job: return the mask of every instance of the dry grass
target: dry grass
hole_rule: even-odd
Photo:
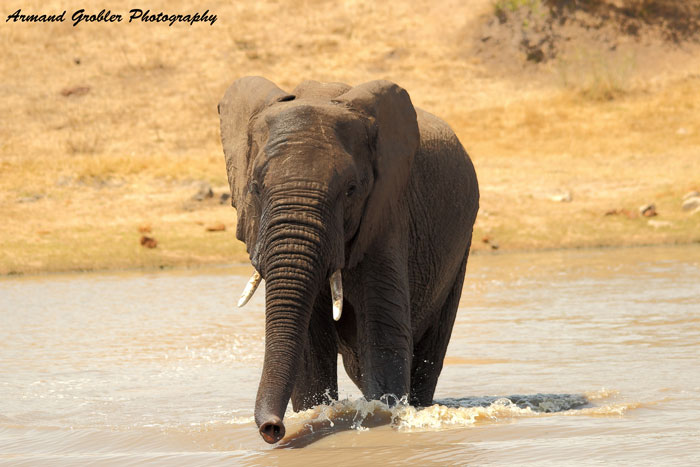
[[[2,237],[4,246],[0,252],[0,273],[5,274],[49,271],[156,268],[245,261],[245,247],[235,239],[235,219],[230,205],[220,205],[217,197],[199,202],[188,199],[198,189],[195,183],[178,184],[149,181],[140,182],[135,180],[128,184],[113,181],[105,184],[89,185],[75,184],[65,188],[53,190],[50,195],[33,202],[9,203],[3,208],[3,212],[11,222],[6,223]],[[144,234],[157,240],[157,247],[153,249],[144,248],[139,241]],[[208,232],[207,227],[224,223],[226,231]],[[224,187],[217,187],[217,195],[223,191]]]
[[[680,212],[679,198],[687,190],[700,188],[700,79],[691,72],[700,66],[699,54],[674,49],[671,65],[652,69],[643,56],[634,56],[628,71],[608,55],[588,50],[551,70],[552,79],[533,79],[527,74],[495,75],[473,55],[466,34],[482,14],[493,14],[493,2],[396,2],[388,4],[360,0],[343,3],[313,0],[302,2],[210,2],[207,7],[219,17],[215,25],[97,24],[0,24],[1,51],[0,124],[0,273],[189,265],[245,260],[244,248],[234,240],[235,213],[229,206],[188,201],[201,179],[223,190],[226,180],[218,134],[217,101],[234,78],[250,74],[264,75],[287,89],[308,78],[356,83],[378,78],[392,79],[408,89],[415,104],[449,120],[475,161],[482,189],[482,212],[477,225],[477,237],[489,236],[503,249],[688,242],[700,240],[699,217]],[[602,216],[612,208],[634,209],[645,202],[656,202],[662,219],[672,222],[671,227],[651,228],[645,220]],[[146,6],[153,11],[187,13],[196,9],[183,2],[153,1]],[[140,247],[138,226],[151,223],[159,247],[151,250]],[[28,1],[20,5],[24,12],[54,12],[42,2]],[[571,190],[572,203],[554,203],[547,196],[559,190]],[[106,1],[98,7],[126,13],[122,2]],[[86,5],[68,0],[60,5],[69,14]],[[224,222],[227,232],[205,232],[205,226]],[[591,73],[593,84],[580,78]],[[491,247],[478,242],[477,250]]]
[[[602,101],[614,99],[623,96],[632,90],[631,80],[636,65],[635,58],[632,54],[607,54],[587,49],[580,49],[559,59],[557,63],[557,69],[563,86],[580,94],[582,98]]]

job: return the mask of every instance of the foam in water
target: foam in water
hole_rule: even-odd
[[[349,430],[363,431],[375,426],[388,425],[400,431],[432,431],[472,426],[487,423],[496,423],[521,418],[549,416],[556,414],[571,416],[619,416],[631,409],[639,407],[640,403],[617,403],[592,407],[591,401],[598,401],[616,395],[617,391],[604,389],[586,394],[545,394],[451,398],[437,400],[435,405],[423,408],[412,407],[404,398],[391,405],[383,401],[368,401],[363,398],[339,400],[327,405],[321,405],[305,411],[287,415],[288,435],[284,441],[293,446],[305,445],[319,438],[335,432]]]

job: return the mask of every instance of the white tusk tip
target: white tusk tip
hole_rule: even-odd
[[[250,299],[253,295],[260,283],[262,278],[260,274],[256,271],[255,271],[246,286],[237,304],[239,308],[247,304]]]
[[[341,317],[342,313],[342,303],[334,303],[333,308],[333,317],[334,321],[339,321]]]
[[[331,275],[330,280],[330,284],[333,306],[333,320],[338,321],[341,317],[342,313],[343,301],[343,297],[342,278],[340,268]]]

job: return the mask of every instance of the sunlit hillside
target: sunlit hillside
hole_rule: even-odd
[[[695,32],[672,38],[650,19],[655,5],[669,2],[637,2],[648,7],[636,13],[638,32],[607,25],[594,37],[585,26],[595,12],[561,12],[582,20],[547,41],[569,33],[566,43],[543,51],[544,60],[533,60],[519,36],[541,37],[536,28],[546,24],[551,2],[534,0],[412,1],[211,1],[202,6],[176,1],[144,1],[137,7],[171,14],[208,13],[217,15],[215,24],[182,24],[128,23],[128,8],[121,2],[105,0],[92,10],[83,1],[42,2],[26,0],[4,2],[1,11],[4,18],[16,11],[51,14],[66,10],[67,21],[58,25],[0,21],[0,218],[0,274],[48,271],[188,265],[246,260],[244,249],[234,238],[235,211],[218,197],[227,190],[216,105],[228,85],[238,76],[263,75],[288,90],[304,79],[358,83],[379,78],[394,80],[408,90],[415,105],[439,115],[452,125],[475,162],[483,197],[474,245],[476,250],[547,248],[689,242],[700,241],[700,215],[681,210],[682,195],[700,188],[700,46]],[[126,17],[121,23],[82,23],[73,27],[69,17],[82,7],[95,14],[104,8]],[[650,219],[638,213],[639,206],[654,203],[658,215]],[[213,198],[193,199],[204,183],[213,186]],[[143,235],[157,240],[155,249],[142,246]]]

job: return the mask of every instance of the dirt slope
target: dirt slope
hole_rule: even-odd
[[[4,219],[0,237],[0,273],[184,265],[245,260],[243,248],[234,239],[235,211],[217,200],[227,185],[218,135],[217,101],[233,78],[258,73],[289,89],[306,78],[355,84],[380,77],[396,81],[408,90],[415,104],[451,122],[475,162],[482,188],[482,213],[477,224],[477,249],[547,248],[698,241],[698,219],[679,209],[683,193],[700,187],[700,75],[700,53],[694,37],[674,41],[660,35],[630,35],[622,30],[611,30],[616,45],[589,35],[584,27],[572,26],[558,53],[535,64],[516,42],[522,30],[499,21],[494,1],[401,1],[384,3],[364,1],[209,1],[205,7],[218,16],[214,26],[140,23],[86,24],[36,24],[0,22],[0,73],[0,216]],[[81,2],[4,2],[1,13],[68,13],[87,6]],[[138,7],[156,12],[191,14],[197,8],[186,2],[149,1]],[[603,214],[611,210],[634,211],[643,203],[657,203],[659,224],[649,224],[649,218]],[[191,200],[203,181],[214,186],[215,199]],[[122,2],[106,1],[98,6],[128,16]],[[139,241],[146,226],[158,247],[145,249]],[[514,18],[528,17],[516,9],[540,2],[512,0]],[[551,201],[561,194],[571,193],[572,202]],[[225,224],[226,231],[207,231],[214,224]]]

